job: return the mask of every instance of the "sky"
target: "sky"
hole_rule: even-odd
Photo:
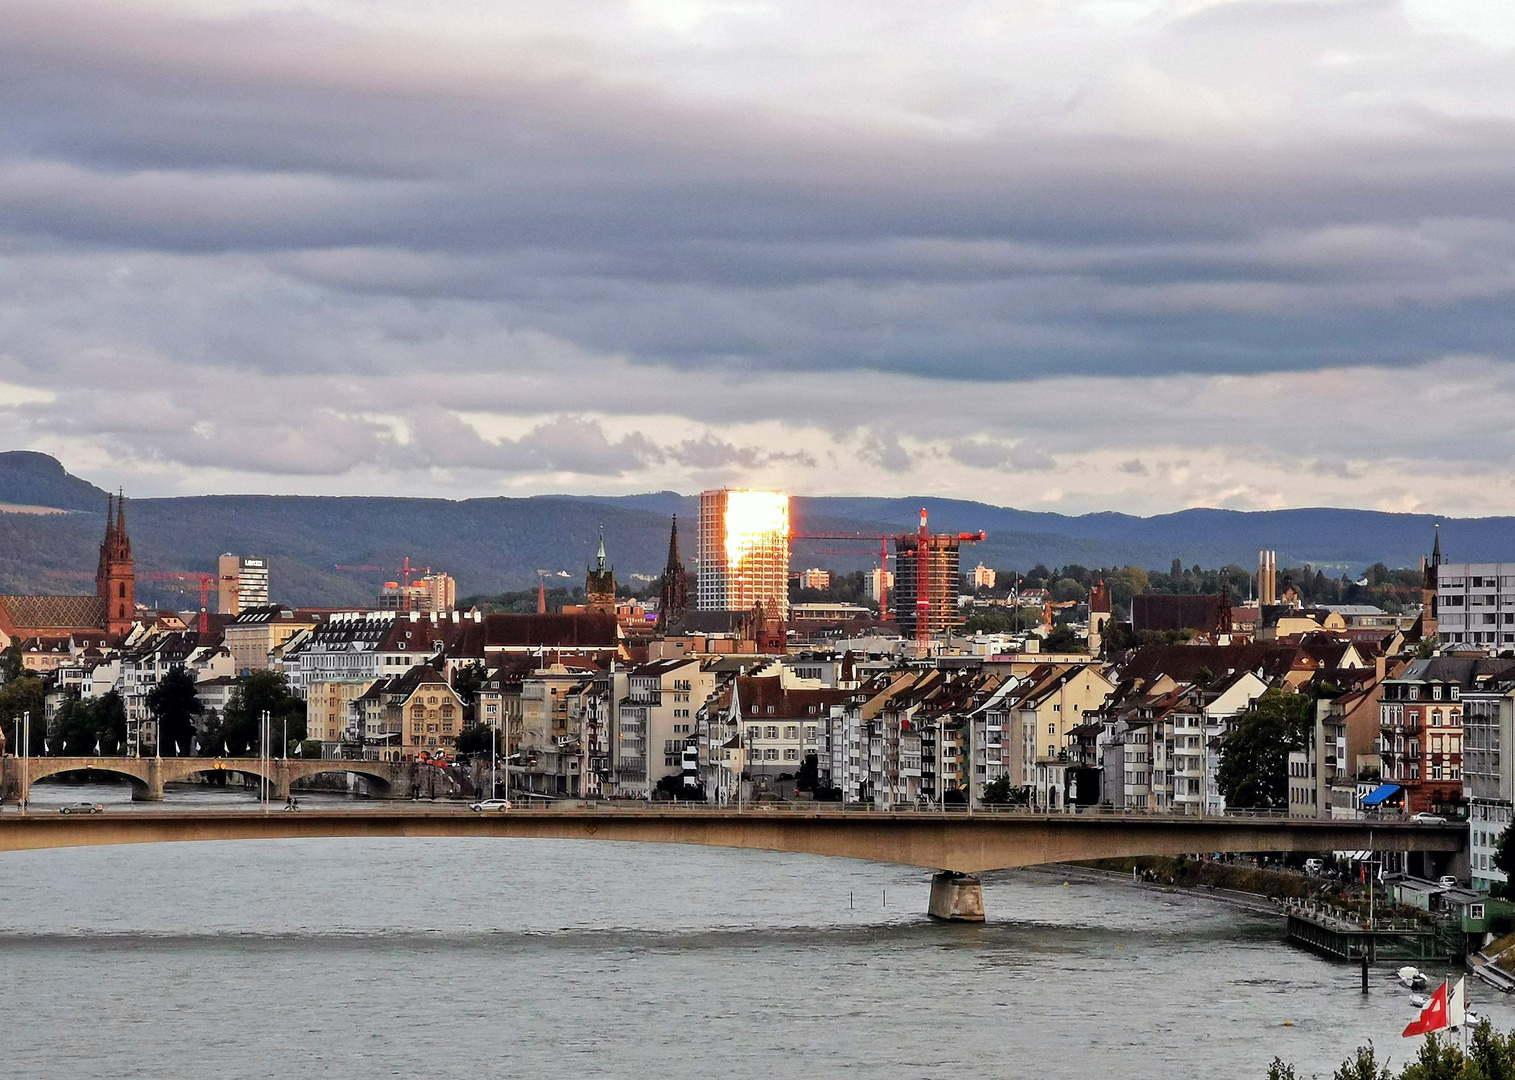
[[[0,0],[0,446],[52,452],[73,472],[139,496],[216,492],[478,496],[775,486],[799,494],[943,495],[1067,513],[1333,505],[1467,515],[1514,513],[1515,25],[1506,0],[1010,0],[1002,2],[602,0]]]

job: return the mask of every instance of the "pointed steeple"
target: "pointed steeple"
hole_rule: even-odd
[[[603,526],[601,526],[595,564],[587,570],[585,587],[587,606],[590,611],[614,615],[616,610],[616,586],[613,570],[608,564],[604,538]]]
[[[662,577],[658,618],[658,629],[665,630],[684,616],[688,606],[688,582],[679,551],[676,514],[671,527],[668,557]]]
[[[1443,564],[1443,558],[1440,539],[1439,523],[1434,526],[1435,530],[1435,537],[1432,555],[1432,566],[1439,566]]]

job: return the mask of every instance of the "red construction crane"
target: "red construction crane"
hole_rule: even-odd
[[[211,584],[225,580],[236,581],[235,577],[220,578],[216,575],[202,572],[158,571],[156,572],[140,572],[135,575],[136,580],[163,582],[198,582],[200,597],[198,628],[200,635],[209,633],[208,603]]]
[[[912,557],[916,558],[915,571],[916,596],[915,611],[915,637],[917,648],[923,656],[929,651],[930,595],[930,552],[939,546],[945,547],[953,543],[973,543],[987,539],[986,531],[937,534],[929,533],[927,509],[921,508],[917,534],[905,534],[898,537],[897,550],[900,557]],[[913,550],[906,546],[912,538],[915,543]],[[948,584],[955,588],[956,582]]]

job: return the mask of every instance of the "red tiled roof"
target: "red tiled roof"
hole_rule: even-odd
[[[104,600],[92,595],[57,595],[53,596],[0,596],[0,604],[4,609],[3,623],[13,630],[13,635],[54,637],[70,631],[98,631],[106,625]]]

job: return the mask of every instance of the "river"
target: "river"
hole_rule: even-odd
[[[1370,1039],[1400,1062],[1419,1044],[1398,1034],[1415,1012],[1388,969],[1375,970],[1371,994],[1358,993],[1358,972],[1282,944],[1280,921],[1206,898],[1034,869],[985,875],[988,924],[937,925],[924,917],[930,875],[912,868],[794,855],[590,841],[423,839],[202,843],[0,854],[0,1075],[31,1078],[406,1077],[888,1078],[937,1077],[1263,1077],[1274,1054],[1327,1077],[1353,1047]],[[32,795],[37,812],[79,798],[124,799],[123,788],[38,786]],[[1471,1000],[1503,1027],[1515,1026],[1515,1005],[1470,980]],[[249,799],[242,792],[172,792],[170,805]]]

